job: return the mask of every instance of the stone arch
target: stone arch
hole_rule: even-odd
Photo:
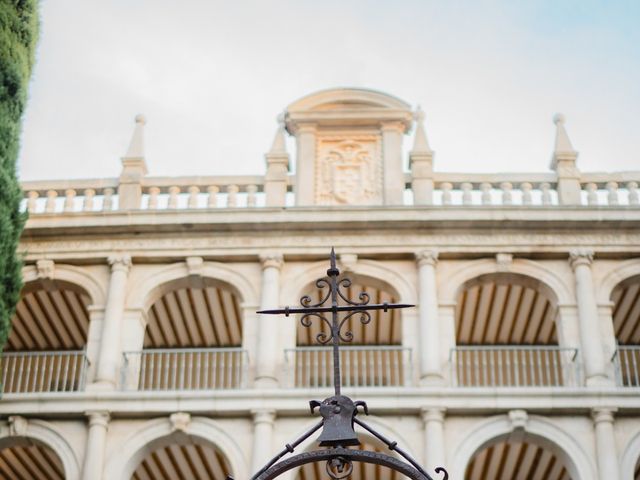
[[[478,424],[468,433],[464,437],[461,442],[452,449],[454,453],[450,473],[452,478],[463,479],[468,466],[475,454],[491,444],[511,436],[516,436],[520,439],[529,440],[549,450],[562,460],[572,480],[597,480],[596,469],[592,458],[577,441],[576,438],[552,423],[548,419],[538,416],[529,416],[523,411],[513,411],[508,415],[501,415],[490,418]]]
[[[105,466],[105,478],[117,480],[129,480],[138,466],[148,454],[155,450],[171,443],[177,435],[187,435],[220,451],[228,461],[235,478],[249,478],[248,466],[242,450],[235,440],[220,426],[214,420],[202,417],[190,417],[184,413],[185,422],[179,424],[169,418],[161,418],[149,421],[123,442],[111,454]]]
[[[332,88],[312,93],[301,98],[290,104],[287,108],[288,113],[289,112],[323,110],[340,105],[345,105],[383,109],[404,110],[410,110],[410,105],[404,101],[396,97],[383,92],[371,89],[359,88]]]
[[[172,288],[172,282],[190,277],[190,273],[186,262],[179,262],[167,266],[158,271],[151,272],[144,278],[135,284],[127,297],[127,306],[133,309],[137,308],[145,311],[168,290]],[[211,279],[231,289],[238,297],[244,306],[259,306],[259,299],[257,291],[249,279],[226,264],[215,262],[204,262],[196,277]]]
[[[640,258],[636,258],[614,264],[611,266],[611,270],[603,277],[596,289],[596,292],[598,303],[602,305],[608,305],[611,301],[611,295],[618,284],[632,277],[640,275]]]
[[[62,463],[66,480],[78,480],[80,477],[80,464],[77,456],[73,449],[62,434],[57,431],[54,426],[45,421],[39,420],[25,419],[21,417],[14,417],[13,422],[14,426],[0,429],[0,447],[8,446],[16,442],[32,439],[49,448],[55,453]]]
[[[620,463],[621,467],[621,480],[634,480],[636,478],[636,473],[637,467],[640,462],[640,432],[637,432],[627,444],[622,454]]]
[[[454,304],[458,294],[465,284],[477,277],[489,274],[506,273],[519,275],[535,279],[551,291],[557,299],[559,305],[565,305],[576,304],[571,288],[561,277],[551,270],[537,262],[525,259],[516,259],[505,269],[500,267],[494,259],[482,259],[463,264],[455,271],[450,274],[439,286],[440,304]]]
[[[106,289],[99,279],[95,277],[92,273],[82,268],[70,265],[56,263],[54,267],[53,280],[59,280],[76,286],[86,291],[91,300],[90,305],[103,306],[106,302]],[[25,285],[40,280],[36,267],[32,265],[23,267],[23,281]]]
[[[399,274],[393,269],[380,262],[369,260],[359,260],[354,264],[349,266],[349,270],[340,266],[342,273],[353,280],[357,278],[363,278],[378,284],[386,286],[397,293],[400,302],[415,304],[417,300],[417,292],[415,288],[406,278]],[[283,304],[288,305],[298,305],[300,299],[308,285],[312,284],[319,278],[325,277],[328,265],[324,260],[311,265],[302,272],[291,278],[283,279],[283,285],[295,285],[302,286],[297,290],[291,290],[291,293],[285,296]]]

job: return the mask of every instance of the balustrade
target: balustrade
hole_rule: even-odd
[[[191,349],[153,349],[131,352],[125,352],[122,370],[122,384],[125,389],[145,391],[151,390],[158,391],[231,389],[244,387],[245,383],[247,362],[247,352],[239,348],[195,348]]]
[[[613,359],[616,372],[617,384],[622,387],[640,387],[640,346],[619,346],[617,349]]]
[[[451,374],[454,385],[460,387],[557,387],[580,386],[579,370],[577,360],[577,350],[552,346],[460,346],[451,350],[450,355]]]
[[[2,354],[1,363],[2,386],[4,394],[15,393],[72,392],[83,390],[85,385],[85,378],[88,362],[86,355],[83,351],[48,351],[44,352],[6,352]]]
[[[412,361],[410,349],[397,346],[341,346],[340,357],[342,372],[342,387],[394,387],[410,385],[412,377],[411,370]],[[333,367],[332,350],[328,347],[297,347],[299,348],[285,350],[285,357],[288,368],[288,376],[291,386],[299,388],[314,388],[331,387],[333,383]]]

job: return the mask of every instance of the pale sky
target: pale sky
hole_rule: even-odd
[[[126,151],[136,113],[146,114],[146,152],[150,175],[263,174],[265,156],[275,131],[277,115],[296,99],[314,91],[339,86],[365,87],[384,91],[424,109],[428,139],[435,152],[436,171],[547,171],[554,139],[553,113],[564,112],[569,135],[580,156],[577,164],[582,171],[640,170],[640,2],[636,0],[546,0],[514,1],[398,0],[394,1],[310,0],[215,1],[211,0],[41,0],[41,36],[26,115],[19,166],[22,180],[119,176],[121,155]]]

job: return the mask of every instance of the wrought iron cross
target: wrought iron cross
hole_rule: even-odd
[[[364,325],[368,324],[371,320],[370,310],[382,310],[386,312],[392,309],[408,308],[415,306],[408,304],[390,304],[386,302],[379,304],[369,304],[370,297],[365,291],[358,294],[359,302],[352,301],[342,292],[340,288],[350,288],[351,280],[347,278],[338,279],[340,272],[336,264],[336,255],[332,247],[330,257],[330,267],[327,271],[327,278],[318,279],[315,284],[321,291],[328,286],[328,290],[317,303],[312,303],[312,298],[307,294],[300,299],[301,307],[287,307],[283,309],[267,310],[258,311],[259,314],[283,314],[287,317],[292,314],[302,314],[300,321],[303,326],[309,328],[312,324],[312,317],[316,317],[327,325],[330,333],[320,332],[315,339],[324,346],[332,341],[333,353],[333,372],[335,396],[341,396],[340,342],[351,342],[354,334],[348,330],[343,333],[343,327],[348,320],[358,314],[360,315],[360,322]],[[324,315],[331,312],[331,321]],[[338,304],[341,299],[346,305]],[[330,300],[330,305],[324,305]],[[339,316],[346,313],[341,319]]]

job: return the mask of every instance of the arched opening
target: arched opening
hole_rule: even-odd
[[[150,447],[147,454],[138,465],[131,477],[132,480],[204,480],[223,479],[232,474],[230,463],[223,453],[213,445],[198,438],[183,434],[175,434],[161,440],[161,445]]]
[[[87,363],[85,351],[89,325],[88,307],[91,302],[89,294],[82,287],[65,281],[47,279],[30,282],[24,286],[12,320],[11,330],[2,357],[2,383],[4,393],[20,393],[74,391],[81,390],[84,386]]]
[[[634,276],[618,284],[612,292],[611,297],[613,304],[613,325],[618,347],[616,357],[616,367],[618,374],[618,381],[620,385],[630,387],[640,387],[640,276]]]
[[[40,442],[27,437],[13,437],[0,440],[0,478],[11,480],[65,480],[64,466],[60,458],[52,449]]]
[[[139,364],[138,390],[191,390],[237,388],[243,385],[246,352],[241,349],[243,329],[239,295],[228,284],[207,278],[184,278],[163,286],[163,292],[148,309],[143,352],[127,352],[127,363]]]
[[[370,312],[370,322],[367,316],[364,324],[360,314],[351,316],[345,323],[342,330],[343,335],[353,334],[350,342],[342,342],[341,350],[342,384],[347,387],[368,386],[404,386],[410,377],[410,350],[402,347],[402,323],[400,310],[378,310]],[[296,367],[293,375],[295,385],[301,387],[321,387],[333,385],[332,372],[333,364],[330,346],[322,346],[317,339],[328,338],[329,330],[328,324],[316,317],[310,317],[310,326],[306,327],[297,321],[296,350],[287,352],[288,362]],[[372,278],[348,274],[352,281],[351,285],[340,290],[349,301],[357,303],[367,299],[372,303],[396,303],[399,297],[398,292],[386,283]],[[303,289],[303,294],[310,296],[312,305],[320,302],[328,291],[328,287],[319,289],[314,282]],[[343,299],[339,299],[339,303],[346,304]]]
[[[572,480],[563,459],[550,448],[538,442],[530,436],[526,436],[523,440],[511,440],[507,438],[499,439],[485,446],[477,452],[467,466],[465,474],[465,480],[482,480],[486,479],[499,480],[523,480],[534,479],[557,480]]]
[[[471,387],[488,386],[494,387],[513,386],[562,386],[577,382],[575,361],[577,350],[559,348],[556,326],[558,314],[557,297],[549,287],[536,279],[522,275],[502,273],[495,273],[478,277],[464,284],[458,293],[455,313],[457,346],[454,352],[453,364],[458,385]]]
[[[406,476],[385,466],[357,462],[353,462],[353,470],[347,479],[352,480],[402,480],[407,478]],[[326,471],[326,462],[317,462],[304,465],[299,469],[295,479],[298,480],[323,480],[329,478]],[[379,440],[369,437],[362,436],[361,440],[362,442],[360,446],[349,447],[350,449],[377,452],[393,456],[393,453],[383,444]]]

